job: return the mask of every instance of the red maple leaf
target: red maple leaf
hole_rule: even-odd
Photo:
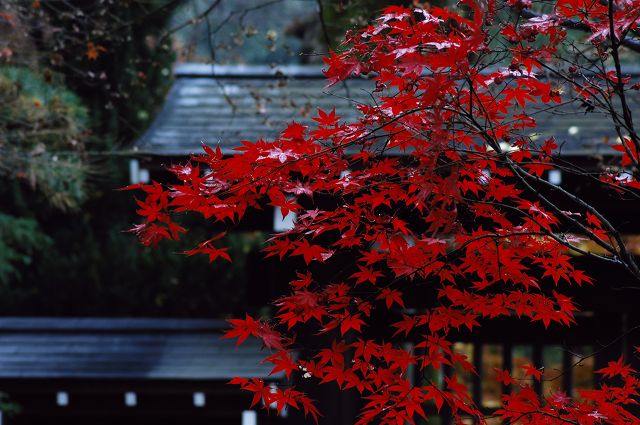
[[[321,262],[325,260],[328,251],[320,246],[316,245],[311,245],[305,238],[300,241],[292,243],[295,247],[291,253],[292,256],[300,255],[303,256],[304,260],[308,265],[313,259]]]
[[[509,386],[516,383],[518,381],[514,380],[508,371],[495,368],[494,368],[496,379],[499,382],[506,386]]]
[[[366,323],[360,319],[360,314],[351,315],[347,314],[341,319],[340,324],[340,331],[343,336],[348,330],[352,329],[359,332],[361,331],[361,326]]]

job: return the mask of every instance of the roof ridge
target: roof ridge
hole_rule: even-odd
[[[294,64],[290,65],[247,65],[241,64],[227,65],[211,64],[189,63],[181,63],[175,65],[174,72],[174,76],[183,78],[196,77],[257,78],[290,77],[299,78],[317,78],[322,79],[326,78],[322,71],[322,65],[298,65]]]
[[[322,71],[324,66],[320,64],[300,64],[270,65],[240,64],[215,64],[193,63],[177,63],[174,68],[174,75],[178,78],[218,77],[233,78],[271,78],[275,77],[290,78],[312,78],[325,79],[326,77]],[[640,65],[632,64],[624,64],[622,68],[623,73],[633,76],[640,76]],[[492,66],[483,71],[483,73],[488,73],[505,67],[497,66]],[[607,72],[614,69],[607,68]],[[363,78],[354,76],[350,78]],[[593,73],[587,72],[587,76]]]
[[[214,319],[168,318],[87,317],[81,318],[75,317],[71,318],[51,317],[0,317],[0,333],[27,332],[49,332],[53,333],[80,332],[86,331],[93,332],[183,332],[206,331],[218,331],[228,327],[225,321]]]

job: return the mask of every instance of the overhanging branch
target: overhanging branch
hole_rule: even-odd
[[[565,20],[560,22],[561,26],[570,29],[580,30],[586,32],[591,32],[591,28],[583,22],[579,22],[571,20]],[[620,44],[636,52],[640,53],[640,40],[626,36],[620,42]],[[521,12],[521,16],[528,19],[535,18],[539,18],[544,15],[524,8]]]

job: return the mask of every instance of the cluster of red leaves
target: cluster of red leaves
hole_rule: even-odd
[[[239,385],[242,390],[251,392],[254,396],[250,406],[253,407],[262,402],[265,407],[274,406],[278,411],[282,411],[285,407],[291,407],[295,409],[302,409],[306,415],[310,415],[317,422],[320,413],[314,405],[311,399],[303,393],[292,388],[282,389],[267,384],[261,379],[254,378],[250,379],[246,378],[235,378],[230,381],[231,384]]]
[[[568,251],[577,250],[575,239],[562,233],[568,225],[605,248],[613,249],[606,220],[587,205],[577,204],[575,211],[564,211],[534,195],[536,185],[551,185],[539,177],[554,167],[555,139],[537,142],[525,136],[537,123],[527,111],[530,106],[559,104],[561,92],[549,81],[536,78],[567,35],[560,25],[568,19],[583,21],[593,30],[589,41],[598,45],[606,34],[601,2],[559,1],[553,15],[507,23],[490,32],[499,15],[496,5],[466,0],[463,14],[436,7],[429,10],[388,7],[370,27],[348,34],[343,52],[329,54],[325,73],[331,85],[358,73],[371,75],[374,104],[359,106],[360,120],[345,123],[334,111],[318,110],[314,129],[292,122],[275,141],[245,141],[233,157],[207,147],[188,164],[170,167],[179,182],[166,187],[156,184],[134,186],[147,194],[138,211],[147,221],[134,229],[146,245],[177,238],[184,229],[172,221],[182,212],[194,212],[209,220],[230,225],[242,219],[248,209],[269,205],[298,214],[294,229],[274,236],[265,250],[267,256],[299,257],[308,265],[353,259],[352,267],[336,273],[329,281],[317,279],[307,270],[290,283],[291,293],[276,300],[277,313],[269,324],[249,317],[232,321],[227,337],[260,339],[272,353],[264,360],[293,380],[306,378],[358,391],[367,401],[358,423],[406,424],[426,416],[423,405],[432,401],[439,410],[446,403],[453,414],[485,419],[469,397],[467,388],[453,377],[440,386],[427,378],[426,371],[447,365],[473,371],[473,365],[453,350],[450,335],[461,328],[474,331],[482,321],[499,317],[526,318],[546,326],[573,324],[576,307],[561,289],[569,284],[591,284],[591,280],[572,265]],[[628,368],[617,364],[601,371],[605,376],[620,378],[623,384],[582,392],[579,400],[557,393],[543,399],[528,385],[505,397],[497,414],[506,421],[531,424],[638,423],[624,408],[637,396],[638,382]],[[253,404],[299,407],[316,419],[318,414],[309,398],[293,388],[274,388],[257,379],[235,379],[242,389],[254,393]],[[436,288],[437,305],[404,310],[401,321],[391,312],[406,307],[406,290],[418,287]],[[329,336],[330,344],[305,357],[296,357],[296,335],[315,332]],[[373,311],[387,311],[394,334],[385,342],[365,332]],[[607,84],[628,84],[605,74],[574,85],[583,99],[606,91]],[[501,52],[512,60],[505,66],[486,71],[483,59],[497,53],[489,44],[490,38],[504,39],[510,47]],[[615,27],[624,33],[637,25],[625,15],[638,9],[638,0],[616,2]],[[213,246],[214,238],[188,252],[229,259],[225,249]],[[415,384],[407,374],[415,367],[426,375]],[[611,178],[607,183],[621,187],[636,181]],[[409,350],[402,344],[409,339],[417,343]],[[512,2],[515,9],[527,6],[524,2]],[[527,372],[541,379],[533,366]],[[634,156],[638,151],[625,144]]]
[[[607,378],[619,378],[616,385],[603,384],[600,389],[590,390],[578,390],[579,397],[574,399],[561,392],[557,392],[541,399],[530,384],[520,384],[517,393],[503,396],[503,407],[495,412],[498,417],[508,423],[519,423],[527,425],[540,424],[568,424],[592,425],[604,423],[634,424],[639,422],[638,418],[631,414],[625,407],[630,404],[634,404],[640,388],[640,381],[634,375],[635,371],[625,364],[622,358],[616,361],[609,362],[608,366],[596,372]],[[541,377],[541,372],[530,365],[524,365],[525,375],[539,381]],[[507,385],[517,383],[507,372],[502,372],[501,381]]]

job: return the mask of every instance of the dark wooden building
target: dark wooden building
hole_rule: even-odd
[[[236,425],[275,424],[282,421],[274,412],[249,410],[250,398],[239,392],[238,387],[226,384],[234,376],[265,378],[276,382],[281,375],[269,376],[270,367],[260,363],[264,356],[260,346],[251,340],[237,348],[232,340],[220,339],[226,322],[210,320],[111,318],[107,319],[15,318],[0,318],[0,389],[9,395],[8,403],[20,409],[20,414],[3,413],[2,425],[77,425],[95,424],[124,425],[167,424],[178,425],[231,424]]]

